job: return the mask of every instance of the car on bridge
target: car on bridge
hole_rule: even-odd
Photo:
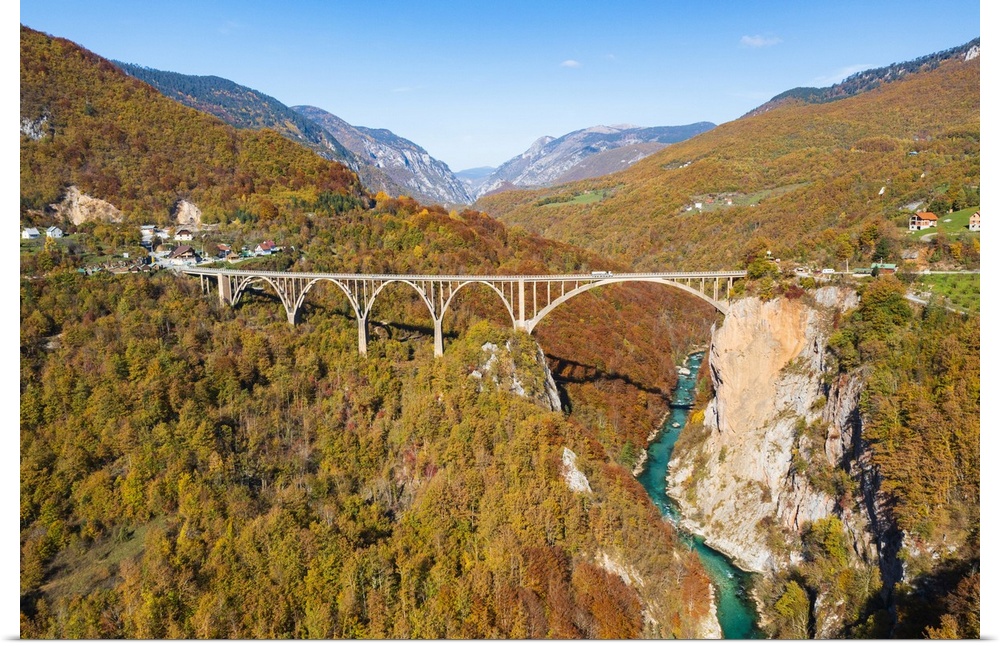
[[[592,277],[612,277],[613,273],[609,271],[592,271],[591,274]]]

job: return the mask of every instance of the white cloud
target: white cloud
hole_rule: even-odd
[[[777,37],[767,37],[759,35],[750,36],[744,35],[740,40],[741,45],[748,47],[757,48],[773,46],[782,42],[782,39]]]
[[[563,61],[560,65],[561,67],[572,68],[579,68],[583,65],[578,61],[571,59]]]
[[[876,67],[869,63],[863,63],[844,67],[829,75],[814,78],[814,82],[817,86],[821,87],[838,83],[855,73]]]

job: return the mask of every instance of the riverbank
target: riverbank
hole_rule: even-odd
[[[715,595],[716,614],[725,639],[760,637],[756,624],[756,608],[749,594],[749,575],[735,567],[729,558],[704,544],[703,540],[683,529],[677,507],[667,494],[668,465],[676,442],[684,428],[690,411],[683,407],[672,407],[648,448],[638,479],[662,514],[676,527],[685,543],[696,552],[712,581]],[[680,374],[672,399],[675,404],[693,401],[697,375],[705,353],[701,351],[691,354],[685,364],[690,374]]]

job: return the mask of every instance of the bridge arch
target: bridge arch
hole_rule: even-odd
[[[560,296],[544,307],[533,317],[524,322],[524,329],[530,334],[545,317],[559,306],[576,296],[595,288],[616,283],[630,283],[641,282],[665,285],[676,288],[693,295],[712,305],[715,309],[724,315],[728,314],[728,306],[708,296],[696,289],[678,282],[658,277],[650,277],[646,278],[609,278],[594,282],[584,284]]]
[[[336,279],[331,277],[320,277],[311,280],[305,285],[299,294],[294,304],[294,312],[297,314],[304,304],[306,296],[312,288],[321,282],[326,281],[334,284],[343,292],[356,316],[357,319],[361,320],[361,308],[356,298],[347,285]]]
[[[490,289],[499,296],[511,320],[511,324],[516,328],[517,324],[513,304],[499,288],[494,284],[485,280],[469,280],[460,283],[451,293],[445,302],[441,313],[442,319],[444,315],[448,310],[452,302],[461,290],[467,286],[477,284],[484,285]]]
[[[296,308],[292,306],[284,290],[280,288],[272,279],[264,275],[247,276],[238,281],[232,294],[232,305],[235,306],[239,303],[243,295],[252,284],[259,281],[263,281],[270,285],[279,299],[285,309],[287,318],[290,322],[294,322]]]

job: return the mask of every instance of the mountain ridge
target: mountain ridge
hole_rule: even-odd
[[[537,139],[528,150],[504,163],[484,179],[459,179],[444,162],[431,157],[423,147],[386,129],[351,125],[325,109],[309,105],[289,106],[262,92],[216,75],[195,76],[118,61],[111,61],[127,74],[151,85],[166,96],[184,105],[213,115],[239,128],[256,129],[269,128],[329,159],[342,162],[359,175],[363,184],[373,192],[384,192],[389,195],[409,195],[419,200],[453,206],[470,204],[482,194],[519,188],[550,185],[618,172],[660,148],[711,128],[714,124],[702,122],[680,126],[643,127],[626,124],[592,126],[556,137],[546,135]],[[617,158],[602,153],[630,146],[626,155]]]
[[[903,62],[856,72],[840,82],[824,88],[810,87],[797,87],[778,94],[767,102],[745,114],[742,118],[757,115],[790,102],[799,101],[807,103],[822,103],[839,100],[870,91],[887,83],[896,82],[915,72],[935,70],[943,61],[958,58],[969,60],[980,55],[980,38],[975,38],[965,44]]]
[[[905,79],[839,101],[787,104],[757,115],[728,122],[702,134],[662,150],[615,175],[546,188],[482,196],[475,205],[506,223],[645,267],[686,265],[701,269],[730,267],[744,260],[742,249],[754,239],[766,240],[777,255],[834,266],[838,253],[847,253],[853,262],[869,260],[871,249],[861,242],[865,226],[898,247],[906,243],[898,234],[900,208],[921,200],[925,203],[946,197],[950,204],[976,205],[979,199],[979,58],[946,60],[932,70],[907,75]],[[601,196],[600,200],[575,200],[584,193]],[[709,244],[703,241],[725,239],[727,244]]]
[[[582,179],[604,175],[626,168],[651,152],[649,149],[634,149],[629,159],[615,163],[606,158],[604,164],[596,164],[591,158],[605,152],[628,146],[658,144],[661,148],[714,128],[715,124],[708,122],[699,122],[680,126],[639,127],[627,124],[612,126],[597,125],[571,132],[559,137],[543,136],[536,139],[526,151],[502,164],[474,190],[475,198],[512,187],[525,188],[554,185],[568,178]],[[591,160],[591,164],[582,166],[586,160]]]
[[[149,84],[166,96],[195,109],[211,114],[236,127],[249,129],[270,128],[289,138],[310,148],[326,158],[342,162],[356,170],[357,160],[337,139],[275,98],[249,87],[215,75],[189,75],[113,60],[112,62],[130,76]]]
[[[443,163],[431,157],[421,147],[385,129],[367,129],[353,126],[324,110],[317,118],[330,116],[327,127],[299,111],[262,92],[215,75],[196,76],[150,68],[130,63],[112,62],[131,76],[149,84],[166,96],[184,105],[213,115],[238,128],[254,129],[269,128],[288,138],[309,148],[324,158],[342,162],[358,174],[363,184],[374,193],[381,191],[394,196],[407,195],[419,200],[454,205],[472,202],[463,187]],[[341,137],[352,143],[346,146]]]
[[[361,164],[378,168],[396,185],[404,187],[410,193],[447,205],[468,204],[472,201],[461,181],[457,179],[447,165],[429,155],[425,149],[385,128],[373,128],[353,126],[330,112],[314,106],[298,105],[290,109],[305,117],[345,143]],[[385,190],[389,187],[373,186],[374,191]]]

